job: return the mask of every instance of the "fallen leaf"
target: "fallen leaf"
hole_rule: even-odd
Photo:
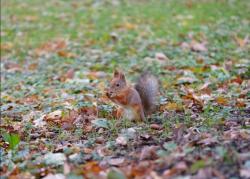
[[[6,62],[4,65],[5,69],[6,69],[10,72],[18,72],[22,71],[22,69],[20,65],[14,62]]]
[[[35,54],[39,56],[47,54],[47,53],[56,52],[60,50],[65,49],[67,47],[67,43],[66,40],[62,39],[55,39],[57,40],[50,41],[44,44],[35,50]]]
[[[247,106],[247,105],[243,100],[239,99],[237,99],[236,102],[235,106],[236,105],[238,107],[242,108]]]
[[[155,58],[159,60],[169,60],[165,54],[163,53],[158,52],[158,53],[155,54]]]
[[[71,58],[76,58],[76,55],[70,52],[61,50],[62,51],[58,51],[57,53],[60,57]]]
[[[136,25],[129,22],[125,22],[125,23],[119,25],[116,27],[123,29],[132,30],[136,28],[137,26]]]
[[[97,153],[100,154],[98,155],[102,157],[107,156],[112,154],[112,151],[110,150],[106,147],[101,147],[97,149]]]
[[[201,144],[205,146],[208,146],[218,143],[218,140],[214,137],[210,137],[203,139],[197,142],[199,144]]]
[[[196,77],[192,71],[186,70],[184,71],[183,72],[183,76],[182,76],[177,79],[177,82],[178,84],[191,83],[189,84],[200,81],[196,78]]]
[[[13,44],[11,42],[7,42],[5,43],[1,43],[0,48],[1,51],[8,51],[13,49]]]
[[[46,125],[46,121],[44,120],[46,116],[47,115],[42,115],[42,116],[38,118],[33,121],[34,125],[34,127],[39,127],[40,128],[45,126]]]
[[[240,47],[242,48],[246,46],[249,42],[249,37],[247,36],[243,39],[237,36],[234,37],[234,38],[236,42],[239,46]]]
[[[44,179],[66,179],[66,176],[62,174],[58,174],[60,173],[56,174],[49,174],[46,176],[42,178]]]
[[[91,162],[87,162],[83,167],[83,171],[86,171],[91,172],[97,174],[101,172],[102,170],[96,161],[89,161]]]
[[[143,161],[138,162],[140,163],[133,164],[131,165],[130,170],[129,176],[131,176],[133,178],[139,177],[139,178],[146,175],[152,171],[152,167],[151,162],[147,160],[147,161],[145,160]]]
[[[163,178],[159,176],[155,171],[151,171],[149,175],[154,179],[161,179]]]
[[[104,78],[108,75],[104,72],[100,71],[91,71],[93,72],[89,72],[86,74],[89,79],[97,79]]]
[[[172,169],[168,169],[163,172],[163,176],[168,178],[172,178],[170,177],[174,175],[177,174],[177,169],[175,168],[170,168]]]
[[[120,157],[122,158],[114,158],[108,159],[108,163],[111,165],[115,166],[119,166],[124,163],[125,159],[126,158]]]
[[[227,98],[220,96],[215,99],[218,104],[225,106],[227,106],[229,103]]]
[[[160,148],[157,146],[146,146],[144,147],[143,148],[140,155],[140,160],[150,160],[158,158],[156,151]]]
[[[194,41],[192,41],[190,45],[192,50],[194,51],[203,52],[207,52],[208,51],[206,47],[206,43],[205,42],[201,43]]]
[[[55,166],[59,165],[63,165],[66,160],[66,158],[64,154],[62,153],[47,153],[44,157],[44,161],[46,165],[57,165]]]
[[[243,80],[240,76],[236,76],[238,77],[231,79],[233,80],[230,80],[231,83],[235,83],[242,84]]]
[[[122,146],[127,145],[128,139],[126,137],[122,136],[118,136],[116,139],[116,144],[120,145],[124,145]]]
[[[83,147],[83,152],[86,154],[91,154],[93,151],[94,150],[86,147],[84,149]]]
[[[240,175],[241,177],[250,178],[250,168],[246,169],[240,169]]]
[[[151,124],[150,127],[152,129],[159,130],[163,129],[161,128],[163,127],[157,124]]]
[[[50,120],[56,119],[62,117],[62,111],[61,110],[58,110],[54,111],[50,113],[46,116],[47,118],[48,119],[52,119]]]
[[[175,168],[179,171],[184,171],[188,169],[188,167],[185,161],[180,161],[182,162],[178,162],[175,166]]]
[[[37,70],[38,66],[38,63],[31,63],[28,67],[29,70],[33,71]]]
[[[25,21],[32,22],[36,21],[37,19],[38,21],[38,17],[36,16],[25,16]]]
[[[168,103],[167,103],[166,107],[165,105],[166,110],[171,111],[182,111],[183,109],[182,105],[178,104],[174,102],[170,102]]]

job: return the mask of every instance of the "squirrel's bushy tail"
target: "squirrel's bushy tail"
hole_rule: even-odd
[[[138,92],[141,98],[145,114],[149,114],[155,109],[157,97],[159,90],[159,82],[157,78],[153,75],[148,72],[144,72],[139,78],[135,86],[135,88]]]

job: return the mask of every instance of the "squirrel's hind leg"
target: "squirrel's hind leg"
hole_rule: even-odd
[[[142,105],[136,104],[138,105],[134,105],[133,108],[135,115],[136,119],[138,120],[139,119],[141,121],[146,121],[145,115],[143,109]]]

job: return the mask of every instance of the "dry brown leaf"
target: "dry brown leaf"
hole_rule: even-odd
[[[157,149],[158,151],[159,146],[145,146],[142,150],[140,156],[140,160],[149,160],[156,159],[158,157],[156,153]]]
[[[135,164],[131,165],[129,176],[132,178],[138,177],[140,176],[144,176],[151,171],[152,171],[152,164],[148,161],[142,161],[137,164]]]
[[[237,99],[236,104],[234,104],[238,107],[243,108],[241,107],[246,107],[246,103],[242,100],[241,99]]]
[[[192,50],[194,51],[203,52],[207,52],[208,50],[206,47],[206,43],[205,42],[201,43],[194,41],[192,41],[190,45]]]
[[[60,51],[57,52],[57,53],[60,57],[71,58],[76,58],[76,54],[74,54],[70,52],[62,50]]]
[[[39,20],[38,19],[38,17],[36,16],[25,16],[25,21],[32,22]]]
[[[185,133],[186,129],[186,126],[183,124],[179,124],[181,125],[176,126],[173,131],[173,139],[178,143],[179,143],[183,140],[185,140],[185,138],[183,137]]]
[[[208,138],[203,139],[197,142],[199,144],[201,144],[205,146],[208,146],[218,143],[218,140],[216,138],[212,137],[208,137]]]
[[[32,71],[37,70],[38,64],[39,63],[33,63],[29,65],[28,68],[28,69]]]
[[[167,103],[167,105],[165,107],[166,110],[173,111],[182,111],[183,110],[183,106],[179,104],[172,102],[171,102]]]
[[[90,79],[97,79],[104,78],[108,75],[104,72],[102,71],[91,71],[93,72],[89,72],[87,73],[87,77]]]
[[[1,51],[8,51],[13,49],[14,45],[10,42],[5,42],[7,43],[1,43],[0,48]]]
[[[121,27],[129,30],[132,30],[136,28],[137,27],[136,24],[128,23],[130,22],[126,22],[120,26],[123,26]]]
[[[62,117],[62,111],[61,110],[57,110],[52,112],[48,114],[47,114],[45,118],[47,119],[45,120],[54,120],[58,119]]]
[[[6,62],[4,65],[5,69],[6,69],[11,72],[23,71],[22,70],[22,69],[20,65],[14,62]]]
[[[178,173],[177,169],[175,168],[170,168],[172,169],[168,169],[163,172],[163,176],[169,178],[174,175]]]
[[[97,149],[97,153],[102,157],[111,155],[112,153],[112,151],[108,149],[108,148],[104,146],[105,147],[101,147]]]
[[[57,39],[53,41],[50,41],[44,44],[40,47],[35,50],[35,54],[39,56],[43,55],[47,53],[56,52],[60,50],[65,49],[67,46],[67,42],[65,40],[61,39]]]
[[[150,127],[152,129],[159,130],[163,129],[161,128],[163,127],[157,124],[151,124]]]
[[[155,58],[159,60],[166,60],[164,61],[169,60],[165,54],[160,52],[159,52],[155,54]]]
[[[102,170],[96,161],[91,161],[87,163],[83,166],[83,171],[86,171],[97,174],[102,171]]]
[[[243,80],[240,76],[237,76],[237,77],[229,81],[232,83],[235,83],[242,84]]]
[[[239,47],[243,48],[244,47],[249,43],[249,37],[247,36],[243,39],[237,36],[234,37],[234,38]]]
[[[20,103],[29,104],[37,103],[39,100],[39,96],[37,95],[32,95],[28,96],[24,98],[20,101]]]
[[[230,129],[232,130],[226,131],[224,132],[223,136],[224,140],[232,140],[239,139],[250,140],[250,133],[246,130],[241,129],[243,130]]]

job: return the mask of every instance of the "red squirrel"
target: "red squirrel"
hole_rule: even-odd
[[[109,84],[109,86],[106,92],[107,97],[112,101],[122,107],[122,114],[124,117],[136,120],[144,120],[145,122],[145,116],[148,115],[154,111],[156,100],[159,90],[159,84],[158,79],[154,76],[147,72],[144,72],[139,78],[137,82],[134,86],[127,84],[126,79],[124,73],[121,72],[115,69],[113,77]]]

